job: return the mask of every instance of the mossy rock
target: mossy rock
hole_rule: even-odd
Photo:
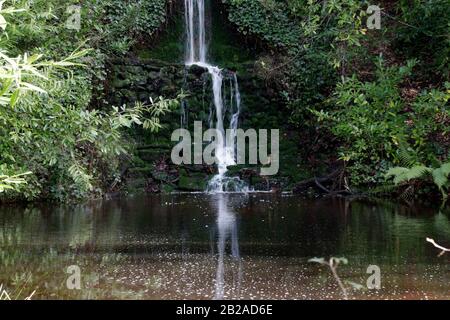
[[[128,80],[130,79],[126,79],[122,80],[118,78],[115,78],[112,83],[112,87],[117,88],[117,89],[129,87],[128,86],[132,83]]]
[[[270,189],[270,183],[268,179],[258,175],[256,176],[252,176],[250,179],[250,184],[255,190],[262,191],[269,191]]]
[[[158,148],[154,149],[143,149],[138,151],[138,154],[141,159],[147,162],[154,162],[158,160],[163,156],[167,154],[168,154],[169,151],[166,149],[161,149]]]
[[[127,189],[131,191],[132,190],[144,190],[147,184],[147,178],[141,177],[143,178],[139,178],[129,179],[127,181]]]
[[[128,176],[131,178],[137,178],[146,177],[150,177],[154,169],[153,166],[148,166],[150,167],[142,167],[130,168],[128,171]]]
[[[159,80],[161,78],[159,70],[158,72],[152,71],[148,73],[148,80],[151,81]]]
[[[134,65],[132,66],[127,66],[126,71],[126,72],[135,76],[138,76],[144,73],[144,67],[139,65],[134,66]]]
[[[190,74],[192,74],[198,77],[202,76],[204,73],[208,73],[208,70],[205,68],[194,64],[188,67],[187,67],[189,75]]]
[[[158,181],[166,182],[170,180],[170,177],[168,173],[163,171],[156,171],[152,173],[153,178]]]
[[[240,174],[241,170],[245,168],[247,166],[245,165],[236,165],[232,166],[228,166],[227,168],[228,170],[226,174],[228,176],[235,176]]]
[[[162,193],[171,193],[175,191],[175,187],[173,185],[167,184],[162,184],[160,189]]]
[[[201,174],[193,174],[195,175],[187,176],[183,175],[179,177],[178,189],[185,191],[203,191],[206,189],[207,185],[207,178],[205,175]]]

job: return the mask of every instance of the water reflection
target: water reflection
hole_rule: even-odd
[[[365,298],[448,298],[449,270],[449,256],[437,257],[437,249],[425,241],[426,236],[432,238],[444,246],[450,246],[450,211],[439,212],[430,208],[403,206],[399,203],[356,201],[337,199],[306,200],[289,195],[261,194],[220,194],[214,195],[192,194],[176,194],[118,199],[73,206],[56,206],[49,204],[30,206],[1,206],[0,212],[0,282],[12,288],[23,285],[15,279],[27,279],[32,275],[26,288],[39,289],[37,298],[85,298],[212,299],[319,299],[341,298],[341,292],[328,281],[326,272],[306,261],[313,257],[345,256],[350,262],[339,270],[343,279],[365,284],[367,266],[373,264],[381,266],[383,293],[359,292],[354,295]],[[65,268],[75,264],[82,266],[86,279],[100,279],[100,284],[86,285],[87,290],[67,290],[64,284],[67,279]]]
[[[242,276],[242,263],[239,251],[238,230],[236,212],[234,212],[230,202],[230,194],[218,194],[213,198],[213,202],[217,210],[217,216],[216,220],[218,236],[217,242],[218,256],[218,260],[216,276],[215,291],[214,299],[223,299],[225,291],[225,268],[224,264],[227,238],[230,238],[231,244],[231,260],[229,266],[232,272],[233,283],[231,287],[235,291],[239,292]]]

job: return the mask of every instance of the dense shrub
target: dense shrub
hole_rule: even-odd
[[[417,0],[409,1],[401,0],[397,7],[399,23],[395,41],[396,49],[402,53],[408,58],[416,58],[421,60],[420,67],[425,76],[431,80],[436,77],[437,70],[441,77],[448,80],[450,76],[450,27],[449,23],[450,11],[450,2],[445,0],[433,0],[429,1]]]
[[[230,19],[245,36],[252,36],[263,40],[275,53],[271,53],[272,58],[262,57],[261,61],[264,77],[272,80],[274,85],[278,85],[291,113],[291,123],[298,128],[302,137],[307,137],[311,131],[315,132],[317,142],[321,133],[326,141],[330,141],[329,134],[338,139],[338,150],[328,150],[331,159],[333,153],[338,153],[340,159],[344,161],[353,186],[370,186],[384,182],[384,174],[390,166],[401,164],[401,155],[405,150],[414,155],[416,162],[432,167],[439,167],[439,163],[447,159],[450,146],[448,99],[448,87],[443,83],[448,79],[450,42],[448,20],[450,5],[448,1],[434,0],[430,1],[408,0],[393,3],[381,2],[383,30],[365,30],[365,11],[369,2],[361,1],[321,1],[304,0],[280,1],[222,0],[227,6]],[[385,53],[387,57],[383,63],[378,58]],[[376,59],[376,68],[371,66]],[[398,67],[399,63],[407,66]]]
[[[129,144],[122,139],[122,127],[140,125],[154,130],[160,128],[158,117],[172,108],[174,101],[153,103],[119,108],[105,107],[101,110],[95,109],[91,102],[96,98],[106,77],[108,58],[128,51],[129,47],[122,47],[118,53],[116,41],[122,41],[121,32],[128,30],[127,36],[132,40],[156,32],[163,21],[166,1],[87,1],[82,4],[81,29],[77,31],[66,28],[66,7],[79,1],[18,0],[9,2],[21,11],[5,8],[1,11],[7,22],[6,28],[0,33],[0,46],[3,51],[0,58],[1,101],[0,106],[0,186],[2,191],[14,184],[19,193],[3,195],[3,199],[11,197],[63,199],[69,197],[78,199],[101,191],[116,178],[119,155],[125,152]],[[23,185],[15,173],[31,171],[32,175],[25,177],[28,183]]]
[[[449,116],[447,103],[450,96],[448,92],[433,90],[429,92],[425,91],[409,104],[402,98],[400,86],[407,76],[411,76],[415,61],[409,61],[407,65],[402,67],[385,67],[380,59],[377,64],[376,80],[368,82],[362,82],[355,75],[337,84],[334,94],[328,101],[331,111],[314,112],[320,120],[324,122],[341,141],[339,152],[340,158],[347,162],[352,181],[355,186],[372,185],[384,181],[384,174],[390,166],[401,163],[402,158],[400,150],[407,149],[415,155],[418,163],[432,163],[436,161],[434,155],[443,153],[442,144],[435,140],[436,135],[440,136],[448,134],[448,128],[445,123],[439,123],[436,118],[440,114],[444,119]]]
[[[237,26],[238,30],[245,35],[250,34],[260,37],[268,43],[277,47],[291,50],[298,46],[302,37],[301,27],[289,16],[284,3],[273,1],[234,0],[223,0],[223,2],[229,6],[229,20]]]
[[[277,53],[277,59],[272,59],[273,64],[264,63],[265,74],[276,73],[278,82],[281,88],[280,92],[285,99],[293,115],[291,119],[294,124],[304,125],[310,107],[320,103],[331,90],[337,79],[336,68],[345,72],[354,52],[352,48],[360,45],[359,40],[365,31],[361,26],[364,13],[360,1],[331,1],[322,3],[308,0],[290,1],[283,1],[223,0],[228,9],[230,21],[235,24],[242,33],[263,39],[268,46],[280,50],[281,56]]]

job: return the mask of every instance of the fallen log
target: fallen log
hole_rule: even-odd
[[[328,195],[349,194],[353,194],[347,189],[334,190],[327,188],[324,184],[329,183],[327,182],[332,182],[341,175],[343,169],[340,168],[323,177],[315,177],[303,180],[297,183],[293,190],[294,193],[303,193],[310,188],[312,188]]]

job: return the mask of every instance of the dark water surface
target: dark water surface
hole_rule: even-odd
[[[450,224],[449,213],[391,203],[374,203],[336,199],[306,200],[290,195],[260,194],[175,194],[169,195],[146,196],[94,202],[85,205],[63,206],[38,205],[33,207],[0,206],[0,283],[12,298],[24,298],[34,291],[33,299],[55,298],[162,299],[240,299],[342,299],[342,294],[328,267],[307,261],[314,257],[346,257],[349,264],[339,266],[337,271],[349,291],[349,298],[378,299],[450,299],[450,255],[437,257],[439,251],[424,240],[427,236],[448,247],[450,243]],[[381,289],[367,289],[366,282],[370,275],[366,272],[369,265],[377,265],[381,272]],[[79,266],[81,290],[67,288],[67,266]],[[362,288],[358,290],[349,281],[360,284]]]

